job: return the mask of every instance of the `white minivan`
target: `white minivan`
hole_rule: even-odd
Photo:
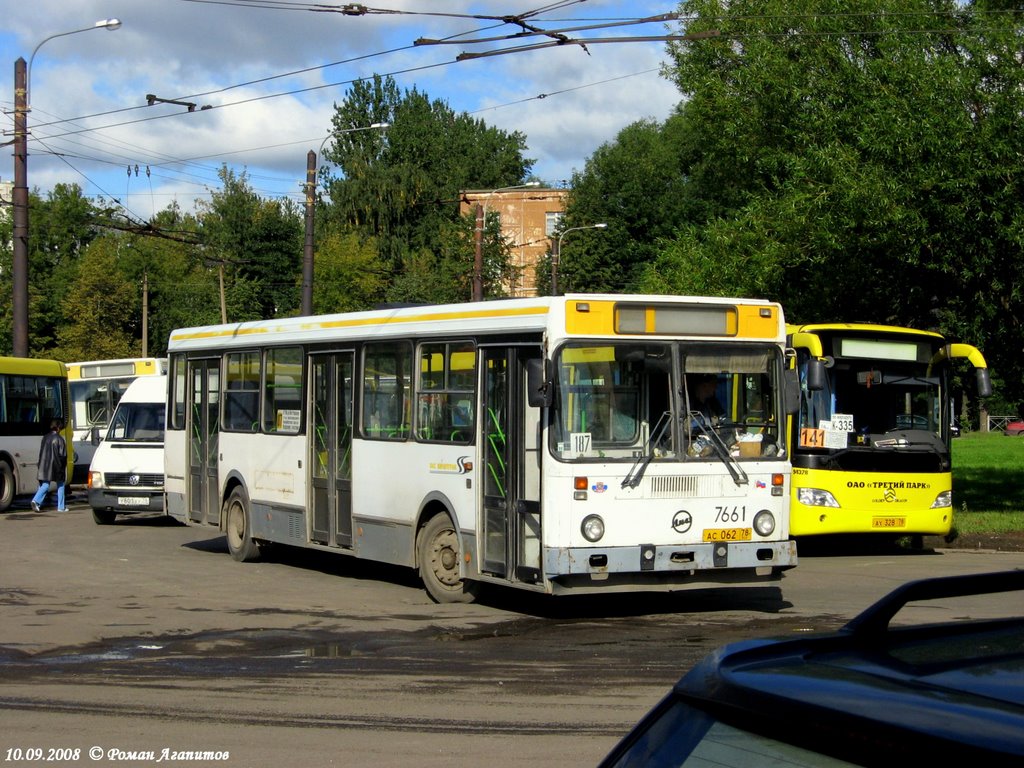
[[[118,404],[104,438],[97,447],[88,473],[88,498],[96,524],[111,524],[118,514],[163,511],[164,479],[163,459],[167,377],[163,375],[139,377],[130,384]]]

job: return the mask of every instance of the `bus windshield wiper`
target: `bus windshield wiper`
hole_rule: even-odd
[[[726,445],[715,427],[707,424],[704,416],[699,411],[691,411],[689,415],[691,424],[695,424],[708,438],[713,451],[727,468],[736,485],[743,485],[748,484],[749,478],[736,459],[732,457]]]
[[[654,452],[654,446],[660,442],[671,422],[671,415],[670,411],[665,411],[659,418],[653,429],[641,455],[637,457],[621,484],[621,488],[636,488],[639,484],[647,467],[653,458]]]

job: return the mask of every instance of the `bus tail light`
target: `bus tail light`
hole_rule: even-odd
[[[932,509],[947,508],[952,507],[952,493],[949,489],[938,494],[931,506]]]

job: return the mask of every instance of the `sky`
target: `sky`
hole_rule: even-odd
[[[359,4],[289,0],[0,0],[4,21],[0,34],[0,59],[8,61],[8,80],[0,89],[5,141],[11,141],[14,101],[14,63],[19,56],[30,62],[28,185],[46,195],[57,183],[78,184],[88,197],[115,200],[133,219],[143,222],[175,202],[186,211],[221,187],[217,173],[224,165],[246,176],[260,197],[303,199],[307,151],[318,151],[330,130],[335,104],[342,102],[352,80],[390,73],[401,90],[414,88],[496,128],[525,135],[534,175],[553,186],[563,186],[600,145],[614,140],[621,128],[642,119],[664,120],[681,99],[678,90],[659,73],[667,55],[663,40],[556,46],[456,61],[456,57],[551,41],[547,36],[495,40],[522,30],[499,19],[527,14],[526,22],[547,31],[646,18],[678,11],[678,2],[650,0],[548,0],[428,0],[380,0]],[[662,21],[567,33],[578,39],[663,36],[671,30]],[[13,159],[8,149],[0,166],[0,182],[13,180]],[[92,28],[98,20],[119,18],[120,29]],[[353,16],[338,11],[356,4],[370,12]],[[194,104],[196,109],[163,101],[147,104],[149,93],[163,100]],[[415,45],[420,39],[451,42]]]

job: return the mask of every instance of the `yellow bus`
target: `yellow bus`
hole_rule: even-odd
[[[63,363],[57,361],[10,357],[0,357],[0,512],[8,510],[17,496],[35,493],[39,486],[36,474],[40,444],[43,436],[48,433],[53,419],[62,419],[65,423],[64,437],[69,447],[72,436],[69,415],[69,399],[67,370]],[[72,451],[68,450],[68,478],[72,469]]]
[[[173,330],[169,340],[168,422],[165,437],[166,512],[181,522],[224,530],[234,559],[252,560],[274,543],[304,547],[416,568],[431,598],[440,602],[470,601],[482,585],[495,584],[549,594],[698,588],[719,582],[763,583],[797,563],[788,523],[790,469],[785,442],[786,391],[785,325],[780,305],[757,300],[662,296],[572,295],[283,319]],[[721,408],[708,420],[699,411],[696,380],[713,392]]]
[[[119,400],[129,385],[139,376],[166,374],[166,358],[127,358],[67,363],[71,400],[71,417],[73,433],[74,469],[71,481],[77,484],[84,484],[87,480],[89,467],[97,446],[105,432]]]
[[[953,404],[950,389],[951,363],[964,359],[975,367],[978,396],[992,394],[985,358],[974,346],[949,343],[938,333],[885,325],[833,323],[788,326],[789,345],[795,350],[801,388],[800,412],[791,421],[790,440],[793,469],[791,531],[794,536],[870,533],[905,535],[946,535],[951,531],[953,511],[950,446]]]

